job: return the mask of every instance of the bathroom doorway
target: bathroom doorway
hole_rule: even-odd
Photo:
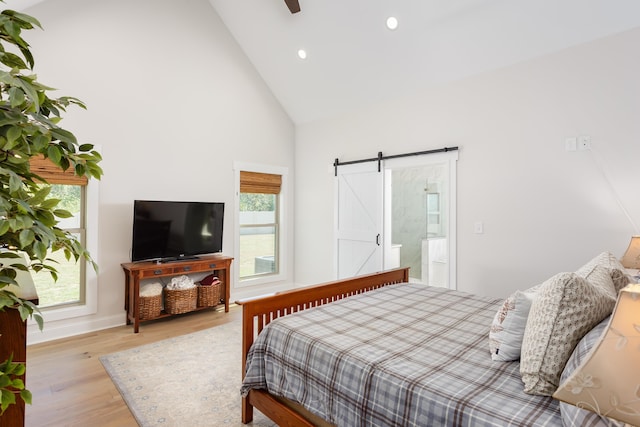
[[[410,281],[456,289],[455,233],[456,215],[455,201],[457,150],[434,154],[403,157],[384,160],[380,164],[371,162],[343,165],[337,170],[335,192],[336,207],[335,214],[335,270],[337,279],[399,267],[410,267]]]
[[[448,153],[444,155],[392,160],[385,163],[385,250],[385,268],[390,268],[396,265],[410,267],[410,281],[455,289],[455,165],[458,153]]]

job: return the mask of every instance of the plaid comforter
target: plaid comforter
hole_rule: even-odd
[[[489,327],[501,301],[450,290],[414,284],[390,286],[280,318],[269,324],[257,338],[248,356],[246,376],[241,391],[245,396],[251,388],[260,388],[300,403],[312,412],[338,426],[562,426],[557,402],[551,398],[527,395],[523,391],[518,362],[495,362],[491,360],[488,344]]]

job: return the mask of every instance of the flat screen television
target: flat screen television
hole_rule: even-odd
[[[224,202],[193,202],[134,200],[133,230],[131,258],[133,262],[146,260],[167,261],[195,258],[201,255],[222,252]]]

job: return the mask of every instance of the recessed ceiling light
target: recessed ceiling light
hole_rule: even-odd
[[[389,30],[393,30],[397,29],[399,22],[398,24],[398,19],[392,16],[389,16],[386,21],[386,25]]]
[[[306,59],[307,57],[307,52],[303,49],[299,49],[297,52],[298,57],[301,59]]]

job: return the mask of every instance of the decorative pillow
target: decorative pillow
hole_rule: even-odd
[[[625,269],[617,258],[609,252],[602,252],[576,271],[576,274],[582,277],[586,277],[591,271],[592,273],[594,267],[598,265],[604,267],[611,277],[613,282],[615,291],[614,298],[617,298],[617,292],[632,281],[631,277],[625,273]]]
[[[532,304],[524,333],[521,354],[520,371],[524,385],[524,391],[529,394],[550,396],[557,389],[561,373],[575,346],[584,335],[613,311],[616,299],[611,297],[613,290],[613,282],[610,278],[609,289],[605,290],[605,283],[595,286],[575,273],[561,273],[552,277],[541,285],[537,297]],[[601,272],[593,272],[598,278],[602,277]],[[597,265],[597,269],[604,268]]]
[[[504,301],[503,305],[497,312],[492,323],[489,334],[489,344],[492,360],[497,361],[514,361],[520,358],[522,341],[529,311],[536,293],[528,291],[517,291]]]
[[[623,427],[625,423],[601,416],[594,412],[579,408],[573,405],[560,401],[559,403],[562,420],[565,427],[599,426],[608,427]],[[592,347],[597,343],[600,337],[605,331],[611,317],[607,317],[584,336],[579,342],[569,359],[561,375],[560,382],[561,384],[572,374],[587,356]]]
[[[613,300],[617,298],[617,290],[610,271],[619,271],[617,270],[610,270],[605,267],[595,263],[591,262],[576,271],[577,275],[587,280],[592,285],[598,288],[603,292],[610,296]]]

